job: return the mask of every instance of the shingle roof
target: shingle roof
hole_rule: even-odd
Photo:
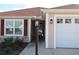
[[[79,9],[79,4],[68,4],[70,5],[67,5],[56,7],[50,9]]]
[[[1,11],[0,16],[40,16],[41,14],[41,9],[45,9],[47,8],[39,7],[33,7],[35,8],[30,8],[18,10],[10,11],[2,12]]]

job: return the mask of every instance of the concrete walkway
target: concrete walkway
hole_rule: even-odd
[[[39,43],[39,55],[79,55],[79,49],[58,49],[60,48],[55,49],[49,48],[45,48],[45,46],[44,42],[40,42],[42,43]],[[21,55],[35,55],[35,44],[34,43],[30,43],[20,54]]]

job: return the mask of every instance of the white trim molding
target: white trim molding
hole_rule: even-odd
[[[27,22],[28,24],[28,38],[30,43],[31,39],[31,19],[30,17],[27,21],[29,22]]]
[[[45,47],[48,48],[48,13],[46,13],[46,17],[45,26],[46,24],[45,29]]]
[[[56,48],[56,20],[55,16],[53,16],[54,18],[54,48]]]

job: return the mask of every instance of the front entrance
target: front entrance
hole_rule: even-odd
[[[39,23],[39,31],[42,31],[42,34],[39,35],[39,41],[44,41],[45,39],[45,21],[44,20],[40,20]],[[32,20],[31,23],[31,40],[32,42],[35,41],[36,36],[35,25],[35,20]]]

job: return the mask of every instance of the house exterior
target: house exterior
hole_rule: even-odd
[[[73,4],[69,5],[66,5],[62,6],[49,9],[44,9],[40,10],[44,12],[42,13],[46,13],[46,17],[45,26],[46,24],[45,31],[45,44],[46,48],[79,48],[79,5]]]
[[[4,41],[3,40],[2,38],[9,37],[7,36],[11,37],[9,36],[16,37],[23,37],[24,38],[24,42],[30,42],[31,40],[31,26],[32,20],[38,20],[36,19],[41,20],[42,20],[41,15],[41,9],[45,9],[41,7],[34,7],[36,8],[31,8],[19,10],[9,11],[5,12],[1,12],[0,15],[0,39],[1,37],[0,42]],[[34,33],[33,35],[35,35]]]
[[[45,47],[48,48],[79,48],[79,5],[73,4],[69,4],[71,5],[66,5],[58,7],[48,9],[40,7],[32,8],[24,9],[20,10],[10,11],[0,13],[0,38],[4,38],[10,36],[15,37],[19,36],[17,37],[22,37],[24,38],[24,42],[31,42],[32,39],[35,38],[35,20],[37,20],[38,19],[43,25],[40,24],[40,25],[43,30],[43,32],[45,31]],[[1,42],[4,39],[0,39]],[[44,24],[45,21],[45,25]],[[44,28],[45,26],[45,29]]]

